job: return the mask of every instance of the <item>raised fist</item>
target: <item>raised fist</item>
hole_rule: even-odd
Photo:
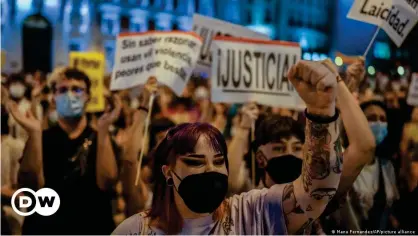
[[[337,86],[337,80],[338,74],[329,59],[327,60],[318,62],[310,61],[300,61],[289,70],[288,77],[300,96],[306,104],[308,113],[321,116],[335,116],[335,110]]]

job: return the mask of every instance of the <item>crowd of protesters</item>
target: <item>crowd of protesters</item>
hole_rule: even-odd
[[[324,66],[330,75],[335,75],[335,84],[328,81],[335,95],[324,110],[314,110],[321,101],[319,92],[312,98],[296,88],[309,108],[305,111],[263,106],[254,102],[243,104],[211,103],[210,80],[192,76],[181,97],[176,96],[169,88],[158,83],[158,78],[149,78],[147,85],[116,92],[109,90],[109,77],[104,78],[106,107],[103,112],[86,113],[85,109],[90,97],[90,79],[82,72],[73,68],[57,68],[48,76],[39,71],[35,73],[2,74],[1,107],[1,158],[2,234],[151,234],[332,234],[333,230],[411,230],[411,234],[418,233],[418,224],[413,214],[418,212],[418,108],[408,105],[406,100],[411,79],[411,72],[401,77],[379,73],[372,78],[365,75],[363,59],[340,71],[328,63],[302,64],[303,69]],[[58,192],[62,204],[56,214],[46,217],[35,214],[25,217],[16,214],[11,207],[11,198],[14,192],[21,187],[36,189],[48,187]],[[141,151],[145,153],[141,166],[140,184],[135,185],[138,158]],[[150,131],[145,135],[145,119],[151,111]],[[308,193],[309,184],[320,187],[310,192],[310,198],[302,196],[303,189]],[[200,168],[213,168],[208,175],[198,173]],[[157,95],[152,107],[147,107],[152,93]],[[174,161],[177,172],[168,164]],[[180,155],[181,163],[173,158]],[[145,148],[141,150],[144,138],[146,143]],[[228,208],[231,214],[222,214]]]

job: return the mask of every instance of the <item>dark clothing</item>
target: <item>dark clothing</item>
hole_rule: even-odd
[[[400,198],[394,205],[394,209],[393,213],[395,217],[396,218],[397,218],[400,224],[399,228],[405,230],[413,230],[418,233],[418,226],[416,217],[414,217],[414,215],[418,210],[418,187],[416,187],[413,191],[409,192],[410,191],[406,191],[402,193]]]
[[[54,189],[60,197],[60,208],[54,215],[45,217],[41,216],[36,213],[26,218],[23,227],[23,234],[110,234],[115,227],[113,219],[111,201],[114,194],[112,191],[104,192],[97,187],[96,180],[96,172],[97,136],[91,128],[87,127],[79,137],[75,139],[70,139],[63,129],[58,125],[43,132],[43,163],[45,182],[45,187]],[[77,161],[71,161],[87,139],[93,140],[86,159],[86,164],[83,175],[79,170],[81,164]]]

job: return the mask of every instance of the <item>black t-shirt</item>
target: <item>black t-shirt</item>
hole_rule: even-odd
[[[60,197],[61,204],[59,209],[54,215],[45,217],[35,214],[26,218],[23,227],[23,234],[110,234],[115,227],[113,219],[111,201],[114,195],[113,191],[105,192],[99,189],[96,183],[96,168],[97,136],[91,128],[87,127],[77,139],[70,139],[63,129],[58,125],[43,132],[43,165],[45,181],[45,187],[54,189]],[[87,138],[92,140],[86,160],[86,164],[84,175],[76,171],[79,166],[77,161],[73,162],[72,160]]]

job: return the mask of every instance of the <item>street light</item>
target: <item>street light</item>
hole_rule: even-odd
[[[338,66],[342,66],[343,65],[343,61],[341,57],[336,57],[335,60],[335,64]]]
[[[370,75],[374,75],[375,73],[376,72],[374,67],[373,66],[369,66],[367,69],[367,70]]]
[[[397,69],[398,74],[401,76],[403,76],[405,72],[404,68],[401,66],[400,65]]]

